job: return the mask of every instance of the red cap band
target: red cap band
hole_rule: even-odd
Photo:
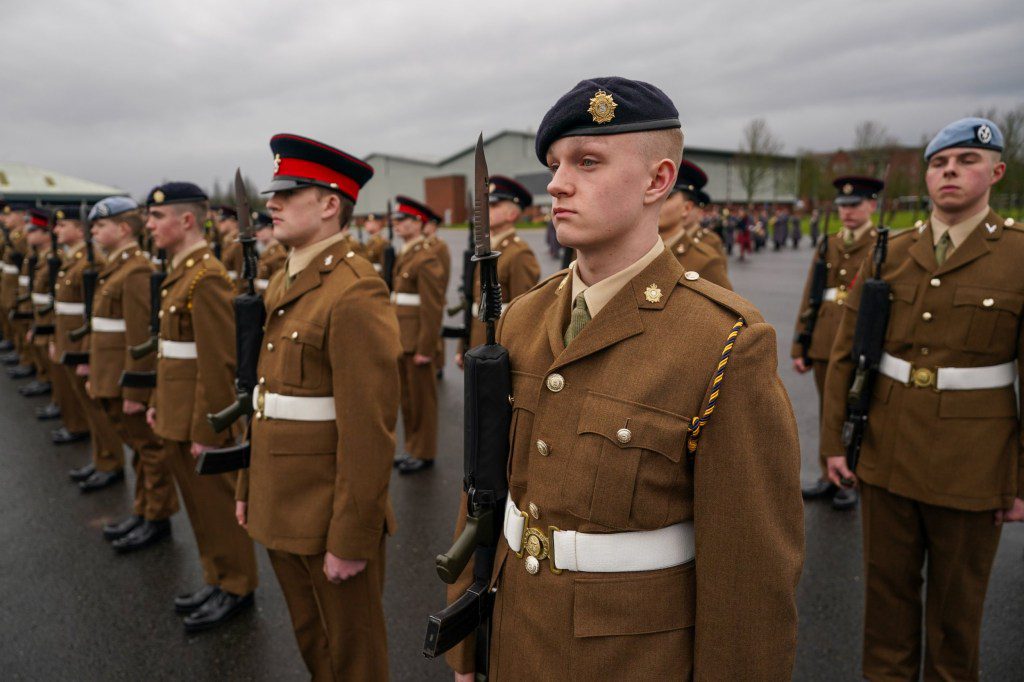
[[[430,222],[431,217],[422,211],[411,205],[399,203],[397,208],[397,212],[414,216],[420,219],[425,223]]]
[[[325,166],[309,161],[292,158],[281,158],[280,163],[274,177],[287,176],[302,178],[307,178],[328,184],[337,185],[337,189],[350,197],[354,202],[357,198],[360,187],[353,179]]]

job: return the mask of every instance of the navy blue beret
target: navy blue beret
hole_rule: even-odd
[[[185,182],[169,182],[153,188],[147,197],[146,203],[149,207],[176,203],[203,202],[208,201],[208,197],[203,190],[193,183]]]
[[[619,77],[600,77],[582,81],[559,99],[543,118],[536,136],[536,155],[542,164],[547,165],[546,154],[551,144],[562,137],[604,135],[681,128],[678,111],[669,97],[660,89],[647,83]]]
[[[114,196],[105,198],[96,204],[89,213],[88,218],[91,221],[101,218],[108,218],[132,211],[138,208],[138,204],[132,199],[128,197],[118,196]]]
[[[945,149],[957,147],[976,148],[1002,152],[1004,148],[1004,136],[996,124],[988,119],[976,117],[968,117],[954,122],[947,125],[930,141],[925,150],[924,157],[927,161],[935,154]]]
[[[493,175],[489,177],[489,199],[492,203],[503,200],[508,200],[514,202],[522,208],[529,207],[532,203],[532,195],[523,185],[511,178],[499,175]]]

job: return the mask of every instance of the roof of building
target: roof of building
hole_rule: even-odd
[[[100,199],[111,196],[128,194],[125,190],[58,172],[26,164],[9,162],[0,162],[0,196],[6,200],[56,202],[70,202],[93,199]]]

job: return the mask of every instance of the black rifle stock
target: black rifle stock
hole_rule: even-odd
[[[79,341],[91,332],[91,324],[93,303],[99,272],[96,266],[95,252],[85,204],[81,205],[81,214],[80,219],[84,228],[85,245],[88,267],[82,274],[83,295],[85,312],[83,326],[67,333],[71,341]]]
[[[129,353],[133,359],[141,359],[157,351],[159,343],[158,339],[160,322],[161,295],[163,284],[167,276],[167,255],[165,250],[161,249],[157,254],[161,264],[160,269],[151,272],[149,285],[150,301],[150,337],[147,341],[129,348]],[[119,381],[121,386],[127,388],[156,388],[156,371],[123,371]]]
[[[827,287],[828,273],[827,261],[829,220],[831,216],[831,206],[825,220],[824,232],[816,247],[817,251],[817,258],[813,264],[810,288],[808,298],[808,308],[801,313],[800,319],[803,323],[803,328],[796,335],[795,341],[801,348],[801,357],[807,363],[811,362],[808,355],[820,310],[824,300],[824,293]]]
[[[382,274],[389,291],[393,290],[393,284],[394,268],[396,257],[396,253],[393,243],[394,237],[394,233],[392,213],[392,205],[389,199],[386,206],[386,223],[388,235],[388,239],[382,253]]]
[[[474,254],[473,221],[469,216],[467,224],[468,243],[467,248],[463,251],[462,266],[462,275],[459,289],[460,301],[458,305],[446,310],[449,316],[462,312],[463,322],[461,327],[444,326],[442,333],[443,338],[450,338],[463,339],[467,347],[469,342],[473,320],[472,303],[473,281],[476,264],[473,258]],[[472,210],[468,210],[467,215],[472,216]],[[470,204],[467,192],[467,204]]]

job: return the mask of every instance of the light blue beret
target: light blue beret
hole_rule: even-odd
[[[115,216],[137,209],[138,205],[134,200],[128,197],[118,196],[112,196],[104,199],[94,205],[89,214],[88,218],[90,222],[102,218],[107,218]]]
[[[1002,152],[1004,148],[1004,138],[1002,133],[995,123],[988,119],[975,117],[967,117],[954,122],[947,125],[930,141],[925,150],[924,157],[927,162],[936,153],[949,148],[958,147],[978,148]]]

